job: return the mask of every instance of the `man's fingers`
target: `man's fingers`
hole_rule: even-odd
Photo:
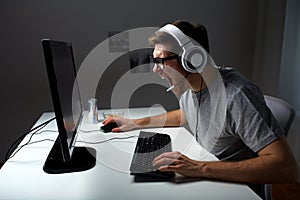
[[[177,151],[173,152],[167,152],[160,155],[153,160],[153,163],[164,158],[169,158],[174,160],[179,158],[183,155],[179,152],[175,152]]]
[[[156,167],[158,167],[166,165],[170,165],[170,164],[175,162],[175,159],[169,158],[162,158],[158,160],[157,159],[154,163],[153,161],[153,166]]]
[[[180,173],[180,172],[184,165],[183,164],[180,164],[176,165],[165,165],[158,168],[159,171],[172,171],[176,173]]]
[[[104,125],[114,122],[114,118],[110,117],[108,117],[104,120],[103,120],[102,124],[103,122],[103,126]]]
[[[176,165],[180,165],[184,163],[184,161],[178,159],[168,158],[162,158],[158,160],[157,159],[154,163],[153,161],[153,166],[155,167],[159,167],[169,165],[175,166]]]
[[[112,132],[123,132],[123,130],[119,127],[115,128],[114,129],[113,127]]]

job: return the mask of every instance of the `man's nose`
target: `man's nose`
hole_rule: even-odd
[[[154,73],[158,73],[160,69],[157,64],[154,64],[153,71]]]

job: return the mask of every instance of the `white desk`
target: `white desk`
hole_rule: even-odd
[[[26,146],[7,162],[4,165],[0,171],[0,199],[98,199],[114,199],[130,200],[137,199],[177,199],[181,200],[186,199],[220,199],[224,200],[243,199],[261,199],[245,185],[205,180],[189,180],[179,176],[176,176],[175,182],[134,182],[134,177],[130,175],[128,171],[137,138],[135,137],[124,140],[115,140],[101,144],[91,145],[86,145],[94,147],[97,151],[97,159],[96,166],[88,171],[56,175],[48,174],[43,171],[43,166],[47,156],[54,142],[50,141],[46,141]],[[173,146],[173,150],[179,150],[192,158],[204,160],[217,160],[214,156],[208,153],[192,140],[194,139],[185,128],[159,128],[157,129],[147,129],[147,131],[153,131],[167,133],[171,135]],[[77,140],[92,141],[101,141],[116,136],[121,137],[125,137],[129,135],[138,135],[139,131],[132,131],[124,133],[102,133],[99,128],[101,124],[94,125],[83,123],[81,130],[100,130],[96,132],[87,133],[81,132]],[[133,109],[125,111],[125,116],[136,117],[158,114],[164,112],[162,108],[140,109]],[[46,131],[33,136],[32,141],[37,141],[46,138],[56,140],[57,132]],[[37,125],[54,116],[54,113],[44,113],[37,122]],[[42,130],[57,130],[55,121],[53,121]],[[76,146],[82,146],[87,144],[77,143]],[[29,137],[27,136],[22,142],[26,142]]]

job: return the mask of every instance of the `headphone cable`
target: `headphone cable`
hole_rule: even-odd
[[[198,104],[196,116],[197,116],[196,119],[195,135],[195,138],[198,143],[198,133],[197,135],[199,123],[198,120],[199,122],[199,116],[201,101],[202,95],[203,79],[201,76],[200,89],[199,98],[197,98],[198,102]]]

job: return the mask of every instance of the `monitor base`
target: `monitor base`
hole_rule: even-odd
[[[61,152],[55,152],[51,151],[44,165],[43,169],[46,173],[53,174],[70,173],[74,172],[78,172],[88,170],[94,167],[96,163],[96,150],[92,148],[88,147],[74,147],[71,159],[70,161],[64,162],[63,159]]]

